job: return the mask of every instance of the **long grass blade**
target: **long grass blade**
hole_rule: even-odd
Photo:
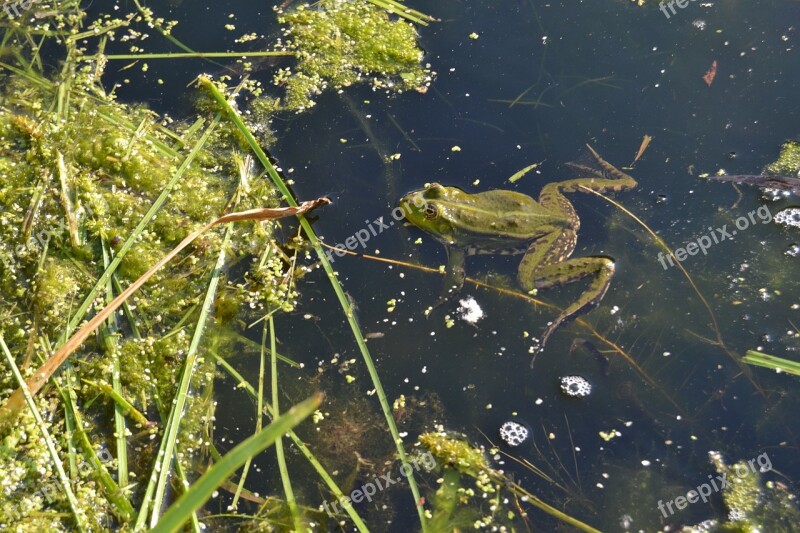
[[[280,436],[275,442],[276,453],[280,473],[286,499],[293,520],[295,531],[302,531],[304,528],[300,518],[286,464],[283,446]],[[276,341],[274,319],[270,314],[269,321],[270,345],[271,358],[270,358],[272,405],[272,415],[277,417],[280,413],[279,405],[277,361],[276,352]],[[260,380],[259,389],[261,394],[263,391],[263,385]]]
[[[425,14],[421,12],[408,7],[401,3],[395,0],[367,0],[371,3],[392,13],[422,26],[427,26],[429,22],[436,21],[434,17]]]
[[[129,485],[127,458],[127,430],[125,418],[125,409],[119,401],[114,403],[114,419],[116,446],[117,468],[119,484],[124,487]],[[112,381],[113,393],[124,401],[120,376],[121,372],[117,340],[114,334],[118,329],[115,316],[111,316],[108,320],[103,337],[103,342],[112,362]],[[104,239],[102,250],[105,269],[109,266],[110,258],[107,244]],[[109,278],[106,287],[106,303],[113,301],[113,284]],[[131,408],[134,406],[128,404]],[[139,412],[133,409],[134,412]]]
[[[105,55],[102,57],[109,60],[164,59],[208,58],[226,58],[239,59],[251,57],[293,56],[295,52],[285,51],[262,51],[260,52],[198,52],[176,53],[152,53],[130,54],[111,54]],[[85,56],[80,59],[89,61],[99,59],[95,56]]]
[[[752,350],[748,350],[742,360],[744,363],[767,368],[783,372],[794,375],[800,376],[800,362],[790,360],[774,356],[764,353]]]
[[[216,264],[206,291],[206,295],[197,321],[195,325],[194,333],[184,362],[182,374],[178,386],[177,393],[172,403],[172,408],[161,445],[153,474],[157,474],[158,478],[155,489],[150,526],[153,527],[158,521],[170,479],[172,462],[180,429],[180,424],[187,401],[189,389],[196,366],[199,351],[200,341],[203,337],[207,320],[215,301],[220,276],[224,267],[232,229],[228,228],[221,246]],[[151,475],[151,484],[154,479]]]

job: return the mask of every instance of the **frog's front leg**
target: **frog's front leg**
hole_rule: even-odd
[[[445,282],[440,297],[433,306],[434,309],[447,302],[455,296],[462,289],[465,278],[465,250],[461,248],[451,246],[447,246],[446,249],[448,257],[448,262],[445,274]]]

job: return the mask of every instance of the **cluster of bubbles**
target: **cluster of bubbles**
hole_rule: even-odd
[[[524,442],[528,438],[529,432],[527,428],[520,424],[509,420],[502,425],[499,431],[501,439],[509,445],[512,446],[517,446]]]
[[[591,392],[591,385],[584,377],[572,375],[573,376],[565,376],[561,378],[561,391],[568,396],[573,397],[583,397],[588,396]]]
[[[800,227],[800,208],[793,207],[793,208],[784,209],[777,213],[774,217],[774,221],[779,224],[786,226]]]

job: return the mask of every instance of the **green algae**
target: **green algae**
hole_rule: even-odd
[[[275,85],[285,86],[286,94],[282,108],[300,111],[315,105],[313,98],[328,88],[336,90],[358,83],[370,83],[374,90],[397,92],[410,90],[425,91],[433,73],[421,65],[423,52],[417,45],[416,29],[406,21],[392,19],[386,12],[365,1],[359,0],[323,0],[313,6],[301,5],[291,12],[279,13],[279,21],[286,26],[284,49],[295,52],[298,63],[293,67],[280,70],[274,80]]]
[[[769,174],[794,177],[800,177],[800,141],[788,141],[782,145],[780,153],[777,160],[771,163],[765,167],[765,173]]]
[[[739,533],[755,533],[769,531],[795,531],[800,518],[795,495],[791,494],[783,484],[770,481],[764,483],[762,475],[771,471],[774,465],[766,452],[749,461],[742,460],[729,465],[719,452],[709,452],[710,461],[716,471],[725,481],[721,491],[724,504],[729,516],[723,521],[709,520],[697,525],[684,527],[682,532],[691,533],[705,531]]]
[[[484,450],[477,448],[465,440],[455,437],[443,432],[432,432],[419,435],[419,442],[433,454],[439,464],[445,465],[467,475],[476,477],[492,472]]]

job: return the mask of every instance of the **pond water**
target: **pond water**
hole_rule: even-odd
[[[506,457],[504,467],[522,485],[572,515],[604,531],[652,531],[727,516],[718,494],[673,513],[659,510],[658,501],[669,502],[710,479],[709,451],[718,451],[730,462],[768,457],[772,468],[765,478],[791,487],[798,476],[798,378],[739,363],[738,357],[751,348],[791,359],[799,349],[797,259],[785,253],[800,237],[796,230],[753,218],[741,232],[683,261],[697,291],[677,267],[663,268],[656,240],[629,216],[597,196],[577,193],[569,195],[583,223],[574,256],[613,256],[617,269],[608,293],[596,309],[557,331],[529,369],[531,337],[540,335],[556,311],[467,283],[459,298],[473,297],[486,315],[473,326],[458,317],[456,301],[424,314],[440,295],[442,276],[360,257],[335,257],[334,267],[353,302],[390,402],[402,395],[427,401],[423,426],[438,423],[481,444],[499,443],[498,428],[509,419],[528,425],[533,437],[519,447],[501,449],[542,469],[554,482],[547,482]],[[270,150],[301,199],[329,195],[335,203],[316,213],[315,228],[328,244],[342,243],[380,217],[387,223],[400,196],[434,181],[476,192],[500,187],[535,196],[544,184],[574,177],[564,163],[584,159],[586,143],[637,180],[637,189],[611,195],[675,250],[765,207],[772,215],[798,199],[763,200],[760,190],[700,179],[703,173],[755,174],[777,158],[781,143],[799,135],[798,2],[729,0],[704,3],[692,1],[668,17],[651,1],[641,8],[631,1],[555,2],[509,0],[498,2],[441,1],[410,4],[442,20],[419,30],[426,61],[437,74],[427,92],[387,96],[359,86],[324,94],[310,112],[273,121],[278,141]],[[346,321],[321,269],[300,281],[301,304],[296,312],[277,319],[281,351],[306,366],[285,371],[284,380],[323,379],[333,405],[350,405],[351,415],[383,423],[369,378]],[[232,12],[238,33],[276,31],[273,13],[246,2],[187,3],[173,7],[170,16],[181,21],[188,44],[206,50],[222,50],[231,43],[220,22]],[[396,222],[368,240],[364,253],[434,268],[447,263],[445,249],[430,236]],[[148,78],[120,91],[130,98],[157,76],[166,79],[163,97],[151,105],[178,114],[185,102],[181,87],[198,71],[190,62],[176,67],[153,64]],[[409,531],[419,526],[409,491],[395,491],[385,508],[368,511],[374,531]],[[243,396],[220,385],[217,433],[236,440],[252,431],[252,408],[240,408]],[[467,259],[467,275],[513,289],[520,257],[492,255]],[[564,308],[583,290],[585,281],[540,292],[536,297]],[[594,386],[590,396],[574,400],[559,392],[560,377],[582,375]],[[252,489],[272,493],[279,483],[270,454],[263,455]],[[531,511],[532,531],[564,527],[538,511]],[[308,485],[296,487],[312,506],[324,495],[311,476]],[[365,433],[358,452],[365,456],[387,436]],[[541,166],[512,185],[507,180],[515,171],[538,161]],[[257,375],[257,360],[237,360],[241,373]],[[654,138],[640,160],[629,169],[645,134]],[[334,356],[355,362],[339,374],[330,368]],[[717,75],[709,86],[702,78],[714,63]],[[586,326],[620,348],[616,352]],[[435,486],[435,477],[422,480],[423,487]],[[286,392],[288,404],[302,393]],[[607,442],[599,433],[619,432]]]

